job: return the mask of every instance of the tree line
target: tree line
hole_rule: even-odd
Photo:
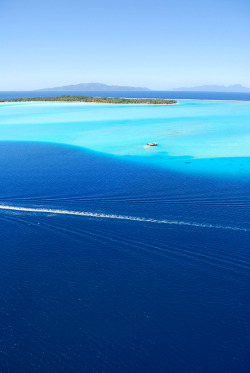
[[[34,97],[22,98],[4,99],[0,99],[0,102],[29,102],[33,101],[38,102],[78,102],[95,103],[118,104],[148,104],[161,105],[176,104],[177,102],[176,100],[156,99],[152,99],[122,98],[101,97],[83,96],[79,96],[63,95],[56,97]]]

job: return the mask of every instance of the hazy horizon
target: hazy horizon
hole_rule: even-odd
[[[211,91],[212,92],[220,92],[245,93],[243,92],[250,93],[250,88],[239,84],[232,84],[227,86],[221,85],[204,85],[192,87],[179,87],[167,89],[153,89],[149,87],[137,87],[116,85],[104,83],[97,82],[93,83],[80,83],[75,85],[76,87],[80,85],[93,85],[97,84],[106,85],[112,87],[131,88],[136,91],[143,91],[143,89],[151,91],[183,91],[191,91],[189,92],[195,91],[195,88],[201,88],[201,91],[207,92]],[[69,85],[54,87],[47,87],[39,88],[32,90],[26,90],[22,89],[18,90],[0,90],[0,92],[16,92],[14,91],[21,92],[44,91],[48,90],[53,92],[53,88],[56,91],[67,91],[67,88],[63,90],[62,88],[73,87],[73,84],[67,84]],[[77,89],[69,89],[68,91],[75,91],[75,92],[79,90],[79,92],[84,91],[98,91],[98,89],[89,89],[91,90],[85,89],[81,90]],[[237,87],[239,86],[243,89],[241,90],[230,90],[230,88]],[[119,89],[115,89],[115,91],[119,91]],[[223,92],[223,87],[225,89]]]

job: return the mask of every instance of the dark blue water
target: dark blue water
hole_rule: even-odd
[[[0,204],[13,210],[0,209],[1,239],[0,264],[0,322],[1,338],[0,371],[5,372],[190,372],[249,372],[250,361],[249,236],[249,182],[215,177],[193,176],[152,168],[75,147],[41,143],[1,142],[0,147]],[[21,207],[32,211],[17,210]]]
[[[64,95],[74,95],[78,96],[81,95],[105,97],[148,98],[176,99],[195,99],[218,100],[233,100],[250,101],[250,93],[232,92],[196,92],[174,91],[147,91],[143,92],[139,91],[138,92],[132,91],[133,92],[116,91],[74,91],[76,92],[70,91],[14,91],[12,92],[8,91],[6,92],[0,91],[0,99],[6,99],[26,97],[54,97]]]

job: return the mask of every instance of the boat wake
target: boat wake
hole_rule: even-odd
[[[221,229],[228,230],[240,231],[249,232],[250,229],[233,226],[225,226],[210,224],[183,221],[169,220],[164,220],[166,219],[161,220],[148,218],[131,216],[111,214],[90,212],[88,211],[76,211],[57,209],[35,208],[14,206],[8,205],[0,205],[0,210],[6,210],[22,212],[28,212],[50,214],[58,214],[76,216],[90,217],[93,218],[106,219],[123,220],[139,222],[148,223],[163,224],[183,226],[189,226],[203,228]]]

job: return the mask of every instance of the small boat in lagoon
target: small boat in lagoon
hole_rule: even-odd
[[[157,146],[159,145],[155,142],[151,143],[147,143],[147,146]]]

